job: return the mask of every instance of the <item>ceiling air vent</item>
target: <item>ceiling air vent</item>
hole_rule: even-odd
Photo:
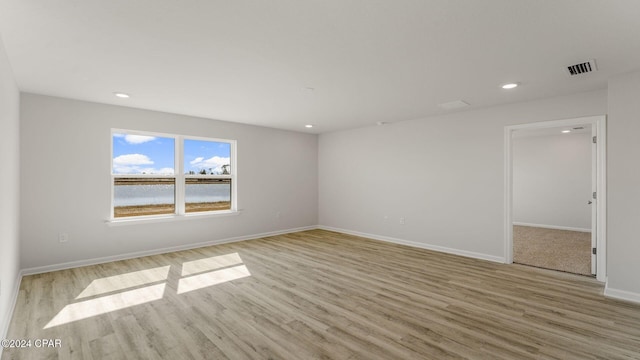
[[[572,76],[578,75],[591,72],[597,71],[597,67],[594,59],[589,60],[589,61],[573,65],[567,66],[566,70],[569,75]]]

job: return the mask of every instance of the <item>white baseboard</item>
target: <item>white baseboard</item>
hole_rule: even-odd
[[[17,302],[22,276],[23,276],[22,271],[19,271],[12,294],[11,293],[12,300],[9,307],[8,311],[5,315],[4,319],[4,323],[0,324],[0,340],[7,338],[8,334],[9,327],[12,319]],[[0,358],[2,358],[3,347],[0,345]]]
[[[143,251],[129,253],[111,256],[89,259],[29,268],[21,270],[21,274],[24,276],[74,268],[130,259],[179,251],[187,250],[209,246],[242,241],[303,231],[308,230],[317,229],[317,226],[309,226],[262,233],[242,236],[196,243]]]
[[[501,263],[505,263],[505,258],[503,257],[480,253],[457,249],[428,244],[380,235],[366,233],[344,229],[320,225],[316,228],[320,229],[368,238],[382,241],[404,245],[451,254],[495,262]]]
[[[608,297],[628,301],[636,303],[640,303],[640,293],[638,293],[622,290],[610,288],[608,282],[608,278],[605,283],[604,296]]]
[[[519,222],[513,222],[512,224],[516,226],[521,226],[534,227],[559,230],[564,230],[582,232],[591,232],[591,229],[583,228],[569,227],[552,225],[538,224],[527,223]]]

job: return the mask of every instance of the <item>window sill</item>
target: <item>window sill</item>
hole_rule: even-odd
[[[105,223],[110,226],[121,226],[139,224],[166,222],[200,219],[233,216],[237,216],[241,214],[242,210],[233,211],[228,211],[206,212],[200,213],[193,213],[182,215],[163,215],[141,216],[126,218],[119,218],[106,220]]]

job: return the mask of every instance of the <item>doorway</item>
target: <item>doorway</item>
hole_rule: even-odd
[[[603,282],[606,276],[605,251],[605,176],[605,116],[588,117],[510,126],[505,127],[505,257],[507,264],[512,262],[593,276]]]

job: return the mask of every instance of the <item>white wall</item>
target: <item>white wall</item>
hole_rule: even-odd
[[[513,222],[556,227],[563,227],[591,231],[591,205],[587,204],[591,197],[591,133],[561,134],[558,128],[558,135],[513,137]]]
[[[18,275],[20,267],[19,258],[19,186],[20,182],[19,173],[19,92],[14,80],[13,74],[0,38],[0,133],[2,137],[0,144],[0,164],[2,164],[2,176],[0,176],[0,339],[4,339],[10,318],[10,313],[18,282]]]
[[[609,80],[608,92],[608,172],[608,215],[607,219],[608,233],[607,241],[608,245],[608,273],[607,292],[612,295],[629,297],[640,302],[640,237],[638,229],[640,222],[640,95],[640,72],[617,76]]]
[[[602,90],[561,97],[433,117],[424,119],[325,134],[320,135],[319,148],[319,221],[322,226],[348,230],[408,242],[418,246],[453,250],[475,256],[499,260],[504,259],[504,127],[508,125],[605,114],[607,109],[606,91]],[[405,217],[406,224],[400,224],[400,217]]]
[[[317,136],[313,135],[157,112],[28,94],[22,94],[21,109],[21,138],[22,268],[30,268],[192,244],[316,225],[317,221]],[[104,223],[110,214],[110,128],[118,128],[223,138],[237,140],[238,164],[238,202],[242,215],[120,226],[110,226]],[[58,232],[68,232],[68,243],[58,243]],[[282,214],[276,219],[276,211]]]

